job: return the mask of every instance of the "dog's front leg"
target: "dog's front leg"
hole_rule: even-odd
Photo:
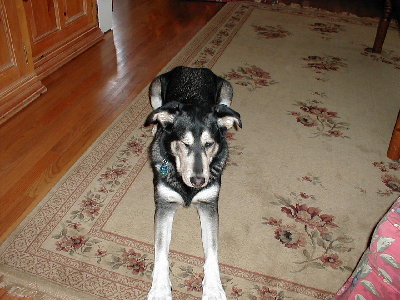
[[[203,287],[203,300],[209,300],[213,299],[220,300],[226,300],[226,296],[221,283],[218,262],[218,205],[216,199],[210,202],[200,202],[196,204],[197,209],[200,217],[202,234],[202,240],[205,257]]]
[[[156,205],[155,218],[155,258],[154,262],[152,286],[148,296],[148,300],[168,300],[172,299],[171,286],[169,275],[169,268],[168,255],[171,236],[172,226],[174,215],[179,205],[178,203],[171,203],[164,201],[158,201]]]

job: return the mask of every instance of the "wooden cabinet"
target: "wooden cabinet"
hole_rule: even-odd
[[[34,66],[36,71],[41,79],[100,40],[103,35],[98,26],[96,0],[24,0],[24,5],[30,34]]]
[[[35,73],[32,59],[32,55],[26,21],[22,2],[6,0],[0,0],[0,123],[7,119],[35,99],[42,93],[47,90],[42,84]]]
[[[103,35],[98,26],[97,15],[97,5],[96,0],[0,0],[0,124],[5,120],[35,99],[42,93],[46,91],[40,80],[102,39]]]

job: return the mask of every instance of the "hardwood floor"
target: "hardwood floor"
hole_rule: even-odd
[[[27,214],[46,194],[61,177],[146,85],[190,39],[224,4],[218,3],[195,1],[163,0],[120,0],[114,2],[114,30],[105,34],[105,39],[42,81],[49,91],[0,127],[1,154],[0,161],[0,244],[7,236]],[[309,0],[311,5],[335,11],[347,11],[364,16],[380,16],[381,2],[372,0],[367,1]],[[0,299],[17,299],[3,294],[4,290],[0,290]],[[288,0],[283,2],[302,2]]]

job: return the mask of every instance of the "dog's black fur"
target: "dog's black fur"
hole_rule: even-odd
[[[229,83],[206,68],[198,68],[178,67],[156,78],[153,82],[161,83],[161,106],[153,111],[146,120],[145,125],[158,124],[157,132],[151,146],[150,154],[154,176],[154,187],[161,182],[181,195],[185,206],[189,206],[194,196],[203,189],[215,183],[220,184],[222,174],[228,155],[228,148],[225,136],[226,128],[218,123],[218,119],[231,115],[239,120],[237,125],[241,127],[240,115],[226,105],[220,104],[223,97],[232,98],[232,89]],[[190,187],[184,183],[176,168],[174,156],[171,152],[171,141],[179,140],[186,131],[191,131],[194,135],[201,134],[203,128],[208,129],[219,148],[210,165],[210,178],[208,184],[201,189]],[[161,122],[154,117],[158,112],[166,112],[174,117],[172,122]],[[159,168],[163,163],[167,162],[169,172],[165,175],[161,174]]]

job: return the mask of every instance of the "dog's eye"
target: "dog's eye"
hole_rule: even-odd
[[[190,145],[184,142],[181,143],[188,149],[190,148]]]
[[[209,148],[214,145],[214,142],[208,142],[206,143],[205,143],[204,147],[207,148]]]

